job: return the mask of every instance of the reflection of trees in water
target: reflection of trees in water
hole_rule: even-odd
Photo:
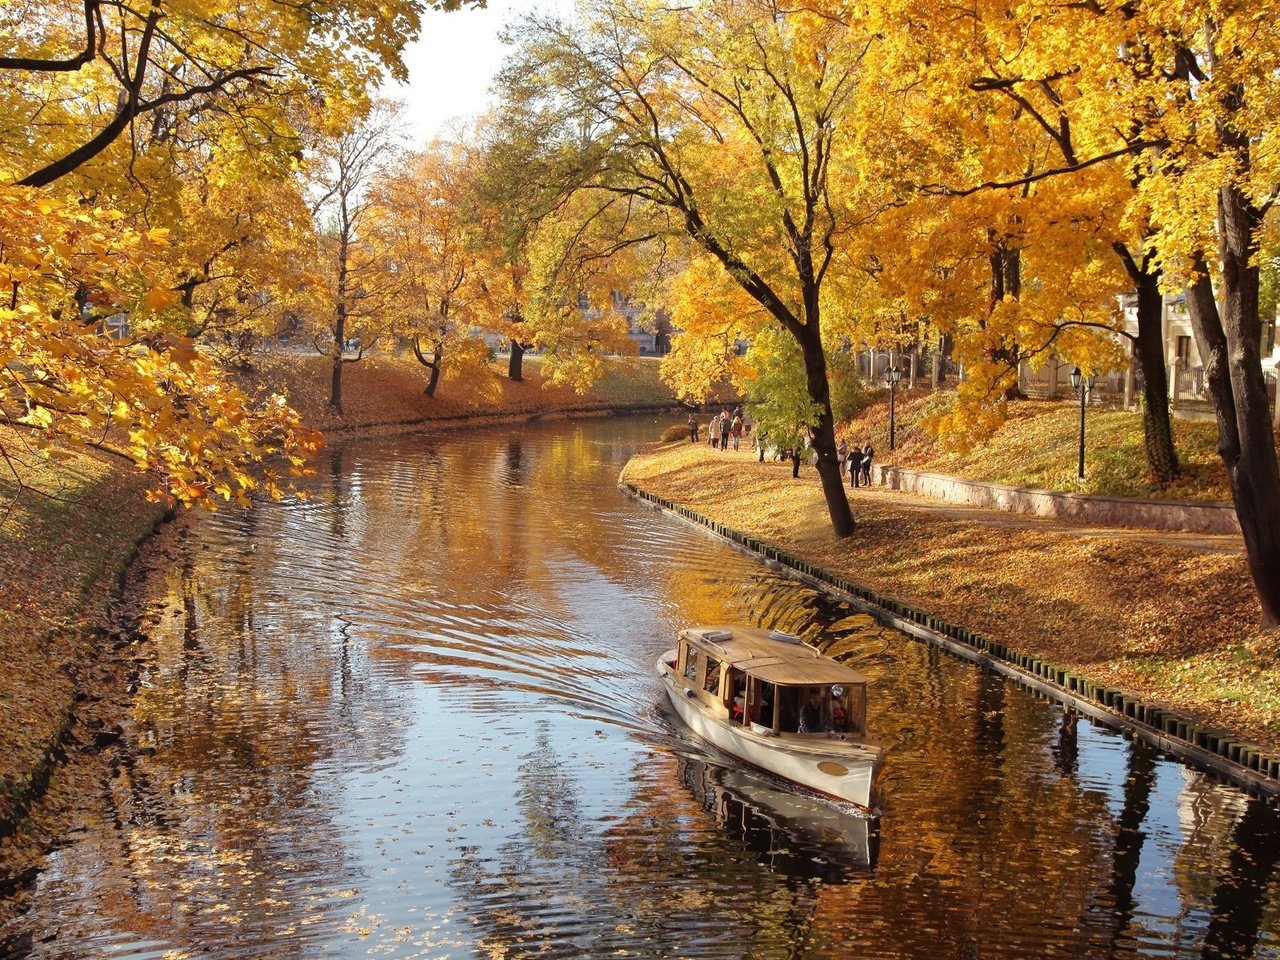
[[[1142,851],[1146,835],[1142,828],[1150,810],[1150,798],[1154,783],[1156,755],[1154,749],[1141,740],[1134,740],[1127,745],[1127,776],[1123,786],[1123,802],[1115,824],[1111,860],[1111,878],[1100,904],[1105,916],[1094,922],[1101,927],[1110,927],[1111,936],[1106,956],[1114,956],[1122,936],[1128,932],[1134,917],[1135,891]]]
[[[586,956],[599,928],[606,928],[608,919],[600,916],[599,887],[601,880],[599,846],[586,835],[577,786],[555,751],[546,720],[539,721],[535,745],[522,760],[514,799],[523,821],[522,834],[499,849],[493,869],[466,849],[452,870],[452,881],[470,917],[484,953],[507,957]]]
[[[513,656],[477,657],[493,637],[525,636],[531,617],[565,607],[552,582],[562,571],[610,580],[687,620],[760,623],[808,636],[872,677],[872,729],[889,741],[887,808],[876,875],[864,883],[834,884],[792,868],[744,807],[720,799],[712,812],[682,784],[673,759],[660,754],[613,791],[627,804],[607,828],[594,820],[572,757],[557,756],[544,737],[525,759],[516,791],[523,836],[493,851],[467,847],[454,871],[455,896],[475,915],[482,944],[509,957],[603,955],[615,949],[671,956],[1126,957],[1151,952],[1240,959],[1275,947],[1278,838],[1273,809],[1191,775],[1178,801],[1184,835],[1148,841],[1160,825],[1159,760],[1133,750],[1111,789],[1080,782],[1089,739],[1053,709],[1001,680],[876,627],[838,603],[700,536],[687,537],[616,500],[616,465],[594,450],[580,426],[549,442],[526,429],[515,446],[505,436],[359,443],[337,450],[312,485],[316,503],[217,518],[183,547],[163,594],[167,605],[152,646],[158,660],[134,721],[158,752],[128,761],[106,791],[101,824],[61,853],[60,884],[86,888],[85,898],[55,894],[58,909],[98,915],[58,917],[65,930],[128,931],[204,955],[311,956],[300,923],[331,906],[308,901],[343,882],[347,843],[328,805],[324,771],[399,752],[397,687],[371,678],[371,653],[381,674],[409,671],[425,659],[406,645],[366,646],[371,631],[428,620],[440,605],[474,647],[443,648],[421,681],[443,683],[488,668],[496,704]],[[553,647],[570,679],[562,685],[534,651],[520,663],[543,678],[527,689],[563,698],[598,695],[575,681],[579,651]],[[1179,843],[1170,894],[1179,916],[1143,891],[1159,883],[1173,843]],[[520,489],[494,482],[495,472],[520,475]]]
[[[1210,918],[1201,955],[1206,960],[1225,958],[1253,958],[1264,927],[1274,934],[1277,917],[1277,899],[1275,892],[1277,865],[1280,860],[1280,814],[1273,801],[1251,798],[1231,834],[1231,851],[1224,869],[1217,878],[1209,910]]]
[[[478,935],[478,954],[514,958],[628,955],[750,957],[803,955],[813,903],[812,885],[775,875],[755,861],[751,853],[725,839],[714,820],[677,782],[668,757],[655,757],[623,816],[597,836],[595,823],[587,821],[580,786],[554,746],[547,721],[541,722],[535,744],[521,764],[514,801],[521,814],[522,834],[504,845],[492,862],[467,849],[452,870],[452,882]]]
[[[188,537],[162,591],[165,613],[152,632],[153,667],[133,713],[137,740],[156,751],[130,760],[108,786],[103,823],[63,855],[81,864],[61,871],[84,886],[85,917],[66,920],[69,926],[126,929],[176,946],[223,956],[236,956],[237,944],[273,944],[273,956],[309,956],[304,940],[279,935],[330,904],[323,902],[343,875],[343,834],[316,779],[317,767],[333,759],[401,751],[396,725],[376,721],[397,715],[395,687],[361,682],[367,665],[325,597],[297,598],[282,611],[271,559],[235,534],[252,530],[252,521],[234,517],[212,536],[217,548],[196,536]]]

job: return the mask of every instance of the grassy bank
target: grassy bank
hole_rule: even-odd
[[[161,521],[162,509],[146,502],[144,479],[123,462],[106,457],[62,450],[52,459],[26,447],[28,437],[5,430],[0,436],[13,470],[0,477],[0,499],[4,512],[0,527],[0,647],[0,702],[6,707],[0,718],[0,836],[6,836],[25,812],[30,796],[40,791],[72,728],[77,698],[83,698],[114,639],[107,630],[109,610],[136,546]]]
[[[1206,552],[1170,538],[1082,535],[1075,527],[976,520],[966,511],[920,510],[911,499],[880,488],[851,492],[859,530],[847,541],[834,539],[815,471],[806,465],[794,480],[788,463],[757,463],[752,453],[720,454],[703,445],[678,443],[656,446],[633,459],[623,474],[626,480],[871,589],[1095,680],[1254,740],[1273,752],[1280,749],[1280,651],[1255,629],[1257,610],[1242,556],[1236,552]]]
[[[852,441],[870,438],[881,462],[927,471],[1016,486],[1125,497],[1226,501],[1232,499],[1226,473],[1216,449],[1218,431],[1212,422],[1174,420],[1175,445],[1184,471],[1169,487],[1157,488],[1147,479],[1141,414],[1116,410],[1092,409],[1086,410],[1086,476],[1082,482],[1077,476],[1080,412],[1078,404],[1025,399],[1010,403],[1008,421],[989,438],[962,452],[951,451],[921,428],[921,419],[942,409],[952,394],[933,394],[927,387],[915,390],[898,389],[895,407],[896,450],[889,452],[889,406],[887,390],[874,394],[869,405],[838,431]]]
[[[525,357],[521,383],[507,378],[505,361],[493,361],[485,375],[466,379],[443,377],[434,397],[424,395],[428,371],[411,355],[374,354],[343,368],[343,412],[340,416],[328,406],[332,364],[326,357],[289,353],[263,354],[251,374],[254,379],[284,393],[307,422],[329,433],[408,426],[436,421],[482,417],[513,418],[542,413],[584,413],[597,410],[652,409],[675,405],[675,397],[658,376],[658,361],[653,358],[607,358],[604,376],[584,394],[548,382],[543,375],[541,358]]]

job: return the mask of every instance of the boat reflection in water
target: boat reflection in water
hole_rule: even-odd
[[[844,883],[867,878],[874,868],[878,847],[878,822],[838,803],[804,793],[765,774],[719,764],[703,758],[679,756],[678,775],[700,805],[714,816],[726,834],[740,842],[772,871],[804,879],[819,879],[827,883]]]

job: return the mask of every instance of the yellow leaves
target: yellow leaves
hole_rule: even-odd
[[[145,297],[144,302],[147,309],[157,312],[165,310],[177,305],[180,301],[179,295],[173,290],[157,287],[148,291]]]
[[[40,429],[43,436],[123,446],[142,469],[155,472],[161,485],[159,498],[191,503],[211,500],[211,494],[244,502],[257,485],[245,468],[264,469],[273,458],[282,457],[289,472],[301,472],[316,443],[281,398],[259,403],[235,386],[215,364],[200,355],[191,339],[164,331],[161,320],[123,312],[101,325],[85,321],[82,309],[100,317],[119,303],[134,303],[170,313],[177,301],[171,289],[150,283],[147,275],[163,272],[163,265],[154,259],[164,245],[146,243],[113,212],[96,209],[89,218],[75,199],[13,187],[0,187],[0,283],[7,283],[17,301],[0,310],[0,341],[11,352],[1,400],[21,410],[22,422]]]

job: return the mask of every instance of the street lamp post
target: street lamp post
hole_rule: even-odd
[[[1078,464],[1078,477],[1083,480],[1085,476],[1085,416],[1087,395],[1093,388],[1096,382],[1096,376],[1084,376],[1080,368],[1076,366],[1070,375],[1070,381],[1073,388],[1080,392],[1080,422]]]
[[[903,371],[895,364],[885,371],[884,378],[890,392],[890,414],[889,437],[889,449],[894,450],[896,441],[895,430],[895,411],[896,385],[901,380]]]

